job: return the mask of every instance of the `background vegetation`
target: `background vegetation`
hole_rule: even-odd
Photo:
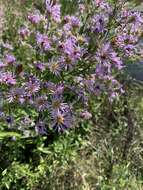
[[[91,121],[87,122],[82,122],[79,126],[64,134],[58,136],[51,132],[46,136],[39,136],[35,138],[29,138],[25,136],[21,136],[14,132],[1,130],[0,135],[0,189],[3,190],[7,189],[14,190],[143,190],[143,88],[142,81],[137,79],[139,68],[136,72],[136,74],[130,70],[122,77],[126,87],[126,93],[119,101],[109,105],[106,99],[99,99],[96,103],[92,102],[92,112],[95,114]],[[41,0],[37,1],[30,0],[12,1],[8,0],[0,3],[3,18],[1,21],[2,39],[12,39],[16,42],[16,34],[20,25],[22,24],[27,12],[35,7],[42,9],[42,5]],[[71,1],[61,0],[63,4],[62,10],[64,14],[69,11],[73,12],[76,7],[76,1]],[[17,110],[18,114],[20,114],[21,110]],[[12,137],[15,136],[16,140]]]

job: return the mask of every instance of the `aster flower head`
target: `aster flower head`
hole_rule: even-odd
[[[55,3],[52,4],[50,0],[46,0],[46,8],[48,12],[51,16],[55,22],[59,23],[61,20],[61,9],[60,11],[61,6],[59,4]]]
[[[73,58],[69,57],[66,57],[64,61],[61,63],[63,68],[66,70],[73,70],[77,62],[77,58],[76,60],[73,56]]]
[[[0,69],[1,69],[7,66],[8,65],[4,64],[1,60],[0,63]]]
[[[22,118],[21,118],[20,122],[20,126],[25,127],[32,125],[33,127],[34,123],[33,120],[27,115],[25,116]]]
[[[105,0],[94,0],[94,4],[99,8],[102,10],[108,12],[106,13],[111,13],[112,9],[108,2]]]
[[[108,17],[102,14],[98,14],[96,15],[92,18],[92,22],[91,29],[94,33],[95,32],[99,33],[104,32],[105,28],[105,25],[107,18]]]
[[[113,66],[119,70],[123,68],[123,63],[121,59],[117,54],[117,53],[113,51],[113,52],[110,53],[110,59],[112,63]]]
[[[19,35],[24,39],[30,35],[30,31],[27,29],[29,28],[23,27],[19,30]]]
[[[34,13],[36,14],[32,14],[28,15],[28,20],[33,24],[38,24],[42,19],[41,15],[38,13]]]
[[[21,88],[14,88],[10,89],[10,90],[7,95],[7,100],[9,103],[16,102],[21,102],[19,103],[23,104],[25,100],[24,97],[24,90]]]
[[[100,68],[100,73],[101,71],[101,70],[105,72],[106,69],[108,73],[111,73],[111,66],[112,66],[120,70],[123,67],[122,62],[120,58],[121,57],[118,57],[117,53],[113,50],[110,44],[111,43],[107,43],[105,44],[98,50],[96,56],[96,60],[99,62],[98,67],[98,71]]]
[[[96,76],[100,77],[98,78],[103,78],[104,76],[108,74],[108,70],[100,63],[96,65],[96,69],[95,70]]]
[[[63,102],[63,98],[61,94],[55,94],[52,96],[51,103],[50,102],[49,107],[51,111],[51,113],[55,113],[60,111],[61,113],[70,112],[70,108],[68,104]]]
[[[143,23],[143,18],[140,12],[136,11],[128,10],[123,10],[122,14],[121,12],[121,17],[124,19],[122,20],[123,22],[125,18],[129,24],[130,23],[131,23],[137,26],[141,26],[139,25]]]
[[[34,105],[39,112],[45,111],[48,107],[48,103],[47,98],[46,96],[38,96],[40,97],[36,97],[33,102]]]
[[[38,63],[35,63],[35,67],[37,70],[42,72],[45,71],[46,67],[45,63],[40,62],[36,62]]]
[[[5,57],[5,63],[9,65],[14,64],[16,62],[16,58],[11,54],[7,54]]]
[[[80,22],[79,18],[78,18],[74,16],[72,16],[71,19],[71,25],[74,27],[79,27],[80,26]]]
[[[4,46],[2,47],[9,50],[13,50],[13,46],[9,43],[8,42],[1,44]]]
[[[79,18],[75,16],[70,16],[68,15],[64,17],[64,22],[66,25],[67,27],[69,23],[70,29],[72,28],[70,27],[79,27],[80,26],[80,22]]]
[[[25,87],[26,93],[27,91],[27,96],[30,96],[36,93],[40,90],[40,81],[36,78],[32,76],[33,77],[30,77],[28,82],[26,82]]]
[[[130,44],[129,44],[125,46],[124,49],[126,54],[125,55],[130,57],[131,56],[134,54],[135,46]]]
[[[87,120],[91,119],[92,115],[91,113],[85,110],[86,111],[81,112],[80,116],[82,116],[80,117],[84,119]]]
[[[70,113],[62,113],[59,111],[54,113],[53,112],[52,119],[52,124],[53,122],[52,127],[53,129],[58,132],[61,133],[70,128],[71,128],[72,124],[72,117]]]
[[[60,76],[60,71],[61,73],[62,69],[61,65],[57,62],[52,62],[48,64],[48,69],[49,67],[50,72],[57,76]]]
[[[37,44],[41,46],[45,51],[50,49],[51,47],[50,42],[47,35],[38,33],[37,32],[36,37]]]
[[[0,75],[0,81],[2,84],[11,85],[15,85],[16,84],[16,80],[14,76],[11,72],[1,72]]]
[[[79,5],[79,9],[82,14],[85,10],[86,8],[87,7],[83,4],[85,3],[80,3]]]
[[[62,96],[64,89],[64,84],[62,83],[56,84],[50,81],[48,82],[47,82],[43,84],[44,88],[46,88],[49,92],[51,95],[61,95]]]
[[[59,61],[61,64],[64,69],[65,67],[65,70],[72,69],[76,62],[80,59],[82,54],[81,51],[80,47],[77,44],[77,39],[72,36],[65,40],[65,42],[61,43],[59,46],[61,51],[63,55],[60,57]]]
[[[107,75],[111,73],[111,65],[110,58],[111,58],[110,54],[111,50],[112,52],[111,47],[109,43],[104,44],[101,48],[98,49],[95,57],[98,62],[98,63],[96,67],[96,69],[97,73],[95,73],[100,75],[98,76],[102,76],[101,77],[105,75],[103,74],[107,74]]]
[[[47,134],[47,130],[46,127],[45,122],[42,121],[38,121],[35,126],[35,130],[38,134],[42,135],[46,135]]]
[[[68,40],[67,38],[63,45],[63,49],[64,53],[70,56],[72,56],[74,53],[76,45],[76,40],[73,38],[69,37]]]

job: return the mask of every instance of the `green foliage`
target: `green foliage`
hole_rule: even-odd
[[[30,128],[23,136],[15,132],[11,131],[4,132],[2,129],[0,132],[0,170],[1,174],[0,179],[0,189],[3,190],[9,189],[10,190],[93,190],[143,190],[143,152],[142,148],[143,142],[143,102],[142,93],[143,95],[142,83],[141,85],[131,80],[126,81],[127,94],[119,101],[115,102],[111,105],[106,98],[100,99],[96,99],[96,104],[91,101],[91,108],[93,115],[92,121],[80,123],[80,126],[76,126],[73,130],[57,137],[53,132],[49,130],[47,137],[36,137],[33,133],[29,139]],[[29,1],[25,1],[24,7],[17,1],[7,1],[10,5],[6,12],[6,19],[3,38],[5,40],[13,39],[13,43],[17,44],[16,32],[23,22],[24,21],[17,16],[14,20],[16,12],[12,12],[17,9],[25,17],[25,10],[29,10],[35,6],[40,6],[42,1],[36,1],[36,3],[31,0]],[[17,56],[22,54],[21,59],[26,62],[32,60],[32,56],[35,56],[35,52],[31,52],[30,47],[23,54],[23,49],[16,48],[16,52]],[[67,13],[72,13],[76,7],[77,1],[73,1],[61,0],[63,4],[63,14]],[[18,117],[22,115],[26,116],[29,111],[23,112],[19,109],[15,114],[16,121],[19,122]],[[33,117],[37,116],[35,112],[30,113]],[[130,128],[129,126],[133,124]]]

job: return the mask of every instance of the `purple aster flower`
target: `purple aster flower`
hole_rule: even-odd
[[[122,63],[121,59],[117,56],[117,54],[112,48],[110,44],[111,43],[107,43],[105,44],[101,47],[102,48],[98,50],[96,56],[96,60],[98,61],[101,68],[100,67],[100,71],[101,69],[105,71],[105,68],[107,72],[110,73],[111,73],[111,66],[112,66],[120,70],[122,67]]]
[[[96,72],[95,70],[96,75],[100,78],[103,78],[104,76],[109,74],[110,72],[110,70],[109,69],[104,67],[101,63],[100,63],[96,65]],[[109,67],[109,66],[108,65],[108,67]]]
[[[66,23],[65,25],[64,23],[63,30],[64,32],[68,34],[69,33],[70,33],[72,28],[71,23]]]
[[[30,126],[34,124],[33,120],[28,116],[23,116],[25,117],[21,118],[20,122],[20,126],[23,128],[24,127]]]
[[[4,64],[1,60],[0,63],[0,69],[1,69],[7,66],[8,65]]]
[[[111,103],[116,99],[120,96],[119,95],[117,92],[111,92],[109,96],[109,100]]]
[[[11,44],[7,43],[4,43],[2,44],[5,49],[13,50],[13,48]]]
[[[52,127],[53,129],[60,133],[63,132],[68,129],[72,126],[72,118],[71,114],[67,113],[62,113],[59,111],[54,113],[53,112],[52,119],[52,123],[53,121]]]
[[[121,14],[122,22],[125,22],[125,19],[128,23],[129,24],[133,24],[137,27],[139,27],[143,22],[143,18],[140,12],[129,10],[123,10],[123,12]]]
[[[25,27],[24,27],[19,30],[19,34],[23,39],[29,36],[30,35],[30,31]]]
[[[37,70],[42,72],[45,71],[46,67],[45,63],[37,62],[39,63],[35,63],[35,67]]]
[[[61,56],[59,60],[59,63],[62,69],[63,68],[65,70],[72,70],[75,64],[75,60],[68,56],[64,57],[66,56]]]
[[[106,11],[107,13],[111,13],[112,9],[107,1],[103,0],[94,0],[95,5],[99,7],[97,8],[101,8],[99,9]]]
[[[66,25],[67,27],[69,25],[70,30],[71,28],[72,27],[79,27],[80,26],[80,22],[79,18],[78,18],[74,16],[68,16],[70,15],[64,17],[64,22]]]
[[[74,27],[79,27],[80,25],[80,21],[77,17],[73,16],[71,16],[71,25]]]
[[[61,84],[57,84],[56,86],[55,93],[57,95],[62,95],[64,91],[64,84],[62,82]]]
[[[127,31],[122,32],[121,30],[121,34],[118,35],[115,42],[116,42],[116,44],[122,48],[127,45],[132,44],[133,44],[137,43],[138,39],[135,35],[131,34],[128,34],[128,31]]]
[[[6,64],[10,65],[15,63],[16,62],[16,58],[12,55],[11,54],[7,54],[5,57],[5,60]]]
[[[22,88],[12,88],[7,95],[7,100],[9,103],[16,102],[21,102],[19,103],[23,104],[25,100],[24,97],[24,92]]]
[[[27,93],[28,96],[32,96],[30,95],[37,93],[40,89],[40,81],[36,78],[35,77],[31,77],[27,83],[25,85],[25,89]]]
[[[39,121],[35,126],[35,130],[38,134],[42,135],[46,135],[47,134],[47,130],[44,122],[43,121]]]
[[[73,38],[70,38],[66,39],[66,40],[63,45],[63,49],[64,53],[70,56],[72,56],[74,53],[76,45],[76,40]]]
[[[34,105],[39,112],[44,111],[48,108],[48,106],[47,97],[45,96],[40,96],[36,98],[35,97],[33,104],[34,102]]]
[[[51,94],[57,94],[55,95],[59,94],[57,95],[62,95],[64,90],[64,84],[60,83],[62,84],[56,84],[52,82],[46,82],[44,85],[45,89],[46,87],[47,89],[50,93]]]
[[[64,69],[65,67],[65,70],[70,69],[72,69],[76,62],[80,59],[81,55],[81,50],[79,46],[77,44],[77,39],[76,39],[73,37],[69,37],[67,40],[59,45],[59,50],[60,48],[61,53],[63,53],[63,56],[60,57],[59,61],[61,64]]]
[[[123,68],[123,63],[121,59],[117,54],[117,53],[113,51],[113,52],[110,53],[110,59],[112,63],[113,66],[119,70]]]
[[[16,81],[12,73],[10,72],[2,72],[4,73],[0,73],[0,82],[4,84],[11,85],[15,85],[16,83]]]
[[[47,0],[46,1],[46,8],[48,12],[51,16],[55,22],[59,23],[61,20],[61,11],[60,10],[61,6],[60,5],[55,3],[56,4],[52,4],[51,1]]]
[[[84,119],[87,120],[91,119],[92,118],[92,114],[89,112],[85,110],[86,111],[81,112],[80,116]]]
[[[110,53],[111,49],[110,43],[108,43],[104,44],[100,49],[98,49],[96,56],[97,61],[102,63],[106,62],[105,63],[107,62],[109,57],[110,57]]]
[[[42,19],[40,14],[36,13],[35,14],[31,14],[28,16],[28,20],[33,24],[38,24]]]
[[[129,44],[125,46],[124,49],[126,54],[124,55],[130,56],[134,55],[135,46],[130,44]]]
[[[70,108],[68,104],[67,103],[63,103],[63,99],[61,95],[62,94],[54,94],[52,98],[51,103],[50,102],[49,107],[51,111],[51,113],[55,113],[59,111],[62,113],[65,112],[70,112]]]
[[[57,4],[53,6],[51,12],[52,18],[53,16],[54,21],[58,22],[62,21],[61,20],[60,16],[61,18],[61,14],[60,10],[61,6]]]
[[[48,64],[48,69],[49,67],[50,72],[57,76],[59,76],[62,69],[62,68],[58,62],[52,62]]]
[[[107,20],[107,17],[104,15],[99,14],[95,15],[92,19],[92,21],[91,30],[94,32],[96,32],[101,33],[99,32],[104,32],[105,28],[105,24]]]
[[[39,45],[45,50],[49,50],[51,47],[50,42],[47,36],[47,35],[42,34],[38,33],[36,35],[36,40],[38,45]]]
[[[79,5],[79,9],[82,14],[86,9],[85,5],[83,4],[85,3],[80,3]]]

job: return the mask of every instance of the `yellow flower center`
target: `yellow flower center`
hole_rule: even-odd
[[[54,71],[58,69],[58,65],[59,64],[56,63],[52,64],[51,69],[53,71]]]
[[[60,115],[58,116],[57,117],[57,123],[59,124],[63,124],[64,122],[64,117]]]
[[[55,108],[59,108],[60,106],[60,101],[56,100],[58,101],[55,101],[52,103],[52,107]]]

